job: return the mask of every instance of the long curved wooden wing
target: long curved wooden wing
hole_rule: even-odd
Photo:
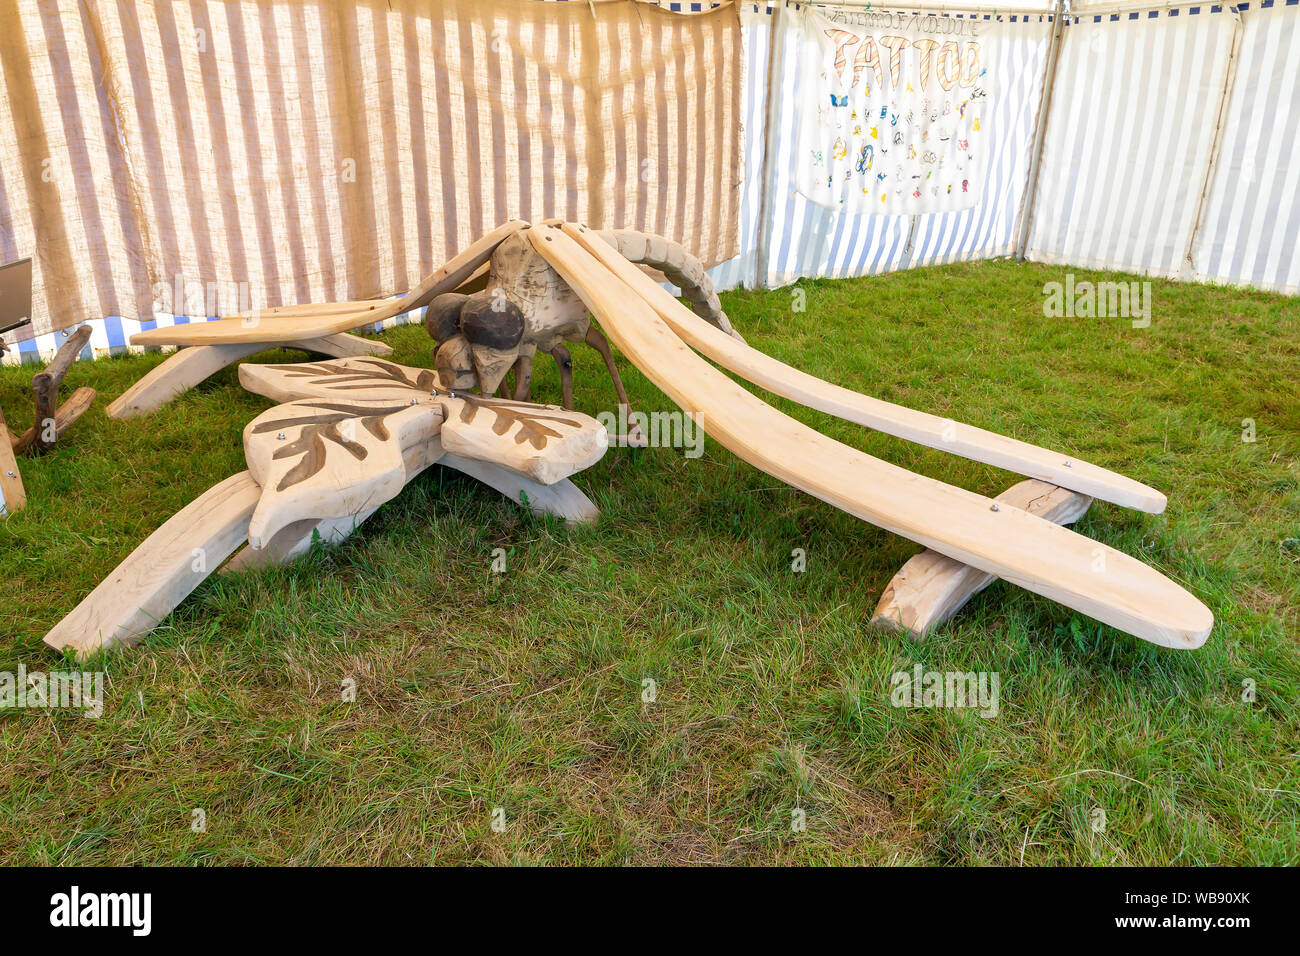
[[[1099,499],[1159,515],[1166,508],[1166,496],[1154,488],[1077,458],[979,428],[876,399],[830,383],[785,364],[705,322],[593,232],[568,223],[564,231],[638,293],[683,341],[711,360],[763,388],[811,408],[901,438],[1058,485]]]
[[[684,410],[698,415],[705,431],[738,456],[771,475],[860,518],[1149,641],[1169,647],[1194,648],[1205,642],[1214,621],[1209,609],[1180,586],[1132,557],[1013,507],[996,505],[988,498],[899,468],[835,441],[777,411],[728,378],[689,348],[631,287],[560,228],[541,227],[527,233],[536,248],[577,291],[612,340],[642,372]]]

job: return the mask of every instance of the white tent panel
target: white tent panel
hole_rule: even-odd
[[[1253,9],[1246,11],[1236,59],[1236,73],[1227,107],[1214,174],[1193,253],[1197,278],[1245,284],[1294,294],[1300,289],[1300,157],[1295,153],[1300,141],[1300,15],[1294,8]]]
[[[1027,256],[1040,261],[1175,277],[1185,272],[1185,260],[1204,184],[1227,70],[1235,18],[1220,7],[1203,6],[1171,11],[1112,14],[1083,18],[1065,29],[1046,137]]]
[[[799,110],[812,107],[804,101],[801,81],[805,74],[799,67],[801,41],[789,11],[781,11],[772,42],[779,45],[779,116],[775,130],[769,131],[769,142],[776,158],[770,169],[769,200],[772,212],[768,238],[768,268],[760,279],[765,287],[783,286],[803,277],[862,275],[889,271],[897,267],[908,234],[909,216],[845,216],[810,202],[795,190],[792,161],[796,153]]]
[[[1003,79],[990,96],[988,122],[998,133],[982,186],[983,201],[971,210],[918,217],[909,264],[914,265],[940,263],[1010,254],[1015,244],[1021,205],[1026,184],[1052,25],[1051,19],[1045,16],[1002,31],[996,74]]]

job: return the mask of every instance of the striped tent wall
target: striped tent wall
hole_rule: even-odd
[[[1047,130],[1027,256],[1044,262],[1176,276],[1181,272],[1208,167],[1217,112],[1226,77],[1233,27],[1232,15],[1220,14],[1164,17],[1105,15],[1078,20],[1065,29]]]
[[[981,205],[966,211],[918,217],[844,216],[806,202],[795,191],[783,157],[792,152],[800,80],[780,18],[799,6],[742,4],[741,123],[738,255],[710,270],[718,288],[781,286],[804,276],[843,277],[1011,253],[1022,213],[1031,218],[1027,256],[1045,262],[1244,284],[1291,293],[1300,289],[1300,92],[1300,0],[1253,0],[1237,5],[1195,4],[1147,10],[1092,11],[1076,3],[1066,25],[1033,210],[1021,210],[1052,18],[1047,16],[1002,16],[1021,31],[1000,47],[994,109],[1003,133],[986,168]],[[47,0],[23,40],[51,51],[30,75],[42,110],[104,116],[102,93],[61,65],[85,59],[98,64],[100,53],[89,31],[65,28],[80,0]],[[119,177],[112,124],[83,125],[48,146],[53,155],[66,148],[79,162]],[[135,222],[125,196],[104,192],[78,211],[104,244],[130,248]],[[84,357],[125,349],[130,334],[153,323],[111,317],[91,322],[93,335]],[[17,257],[13,233],[25,228],[22,215],[0,186],[0,236],[0,261]],[[49,357],[63,337],[57,332],[22,342],[4,361]],[[133,294],[134,263],[93,279]],[[767,127],[769,69],[776,58],[777,123]],[[713,3],[663,3],[673,11],[709,10]],[[0,111],[0,129],[12,129],[21,119]],[[1212,156],[1216,121],[1225,88],[1222,127]],[[1238,30],[1234,73],[1228,75],[1234,30]],[[766,180],[764,146],[774,144]],[[14,8],[18,0],[0,0],[0,12]],[[760,247],[766,246],[767,270],[760,268]],[[67,235],[60,241],[85,244],[87,239]]]
[[[1300,161],[1294,153],[1300,134],[1300,0],[1257,0],[1240,4],[1190,4],[1173,8],[1118,12],[1079,12],[1066,27],[1026,257],[1049,263],[1121,270],[1165,277],[1242,284],[1289,293],[1300,291]]]
[[[767,239],[767,270],[758,277],[762,286],[774,287],[786,285],[802,277],[841,276],[875,274],[897,267],[907,235],[907,216],[845,216],[810,202],[795,190],[791,161],[797,150],[798,117],[801,106],[801,72],[797,64],[798,37],[790,27],[792,8],[774,9],[773,55],[779,58],[776,115],[776,128],[767,134],[775,155],[766,185],[771,219],[759,227]]]
[[[773,9],[765,5],[744,4],[740,7],[743,53],[741,104],[743,146],[739,219],[739,255],[709,270],[710,277],[716,288],[722,290],[744,287],[752,288],[758,286],[758,263],[757,252],[762,200],[762,176],[767,103],[767,82],[772,36]]]
[[[978,191],[982,201],[969,210],[914,216],[852,215],[813,204],[797,192],[789,159],[795,154],[799,110],[805,107],[807,98],[800,86],[804,72],[794,66],[796,40],[785,16],[780,18],[773,43],[781,44],[779,125],[773,138],[775,155],[786,159],[775,163],[768,185],[772,214],[768,263],[763,285],[782,286],[803,277],[845,277],[876,274],[904,267],[1002,255],[1012,251],[1025,186],[1052,23],[1049,16],[972,14],[998,30],[996,76],[1000,78],[990,91],[989,118],[997,131]]]
[[[1242,33],[1237,54],[1237,70],[1230,93],[1214,171],[1192,257],[1196,278],[1244,284],[1291,294],[1300,292],[1300,110],[1300,5],[1266,2],[1249,6],[1242,14]]]
[[[57,330],[92,319],[91,353],[124,350],[135,331],[257,307],[399,294],[507,217],[562,218],[652,231],[683,242],[709,264],[734,258],[739,246],[741,38],[736,11],[705,4],[664,4],[667,11],[614,3],[442,0],[283,0],[261,4],[148,0],[0,0],[4,70],[0,82],[0,137],[21,147],[0,157],[0,261],[34,254],[33,328],[5,336],[18,350],[5,361],[51,354],[64,336]]]

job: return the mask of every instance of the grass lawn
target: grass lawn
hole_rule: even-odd
[[[1044,318],[1042,284],[1065,279],[1063,269],[995,260],[850,280],[805,282],[807,311],[793,312],[791,289],[724,294],[724,308],[751,344],[837,384],[1083,457],[1162,489],[1171,503],[1160,517],[1096,503],[1076,529],[1146,561],[1188,588],[1213,609],[1217,626],[1200,651],[1162,650],[1000,582],[922,644],[867,627],[881,590],[916,546],[782,485],[709,441],[700,460],[671,449],[615,450],[574,481],[603,509],[598,526],[576,530],[531,515],[470,478],[431,468],[344,544],[266,572],[213,575],[137,650],[107,657],[103,719],[62,711],[0,711],[0,860],[7,863],[487,863],[1298,864],[1300,853],[1300,302],[1259,292],[1154,281],[1153,321]],[[150,418],[111,422],[102,408],[162,358],[151,354],[77,364],[64,387],[95,386],[101,399],[50,456],[22,462],[29,509],[0,523],[0,672],[60,667],[40,638],[167,517],[219,480],[242,469],[241,428],[270,401],[242,391],[231,368]],[[1017,477],[773,400],[776,405],[841,440],[915,471],[993,496]],[[891,707],[891,674],[922,664],[926,669],[998,673],[1000,713]],[[597,353],[574,348],[577,407],[592,414],[616,405]],[[0,368],[0,400],[14,429],[30,425],[29,368]],[[401,363],[427,366],[430,341],[419,326],[384,333]],[[674,407],[636,369],[619,359],[632,399],[643,411]],[[554,366],[539,361],[534,398],[559,401]],[[508,550],[506,574],[489,571],[495,547]],[[806,549],[807,572],[791,571],[792,549]],[[358,682],[355,704],[339,693],[345,678]],[[194,809],[205,812],[207,832],[193,832]]]

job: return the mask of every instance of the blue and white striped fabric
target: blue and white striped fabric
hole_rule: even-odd
[[[1186,254],[1205,178],[1233,32],[1233,17],[1222,15],[1150,19],[1084,18],[1065,29],[1046,135],[1028,253],[1029,257],[1046,262],[1178,276]]]
[[[7,339],[36,335],[14,357],[46,355],[59,344],[58,330],[95,318],[92,351],[120,350],[137,330],[171,322],[177,309],[197,320],[259,306],[369,298],[400,293],[501,221],[552,217],[646,230],[683,243],[710,265],[736,255],[739,231],[741,34],[737,10],[723,7],[687,15],[629,4],[535,3],[530,0],[314,0],[81,3],[76,0],[0,0],[0,57],[25,69],[0,71],[0,139],[16,147],[0,151],[0,261],[33,256],[32,325]]]
[[[743,166],[741,177],[739,255],[709,270],[710,278],[718,289],[756,286],[758,233],[760,222],[767,100],[767,85],[773,16],[771,8],[744,3],[740,8],[743,49],[741,116],[743,141]]]
[[[1254,0],[1238,4],[1188,4],[1180,7],[1114,11],[1075,2],[1065,30],[1030,234],[1029,257],[1040,261],[1236,283],[1293,293],[1300,291],[1300,99],[1300,0]],[[781,286],[804,276],[842,277],[875,274],[905,267],[1009,254],[1016,240],[1052,21],[1047,15],[1001,16],[997,76],[989,107],[1001,134],[984,174],[981,205],[967,211],[921,216],[849,216],[813,205],[794,192],[790,165],[800,100],[799,75],[782,19],[797,7],[742,5],[743,61],[740,255],[710,270],[718,288]],[[95,321],[85,356],[126,350],[132,333],[187,318],[164,316],[143,322],[112,317]],[[18,343],[5,362],[52,355],[64,338],[57,332]],[[778,59],[778,123],[769,138],[767,129],[769,61]],[[1223,89],[1229,89],[1212,168],[1208,163]],[[774,142],[769,181],[764,182],[764,143]],[[665,3],[672,10],[706,10],[712,3]],[[1227,72],[1234,30],[1238,30],[1235,74]],[[768,268],[760,275],[759,246],[768,239]],[[771,223],[762,223],[765,192]]]
[[[1242,34],[1237,55],[1238,67],[1225,116],[1216,163],[1192,259],[1196,278],[1244,284],[1293,294],[1300,291],[1300,160],[1296,152],[1300,137],[1300,10],[1266,0],[1263,5],[1252,4],[1242,16]]]
[[[1300,161],[1294,153],[1300,134],[1300,0],[1255,0],[1240,4],[1193,4],[1166,9],[1116,12],[1081,10],[1066,28],[1045,145],[1028,252],[1031,259],[1059,264],[1118,269],[1168,277],[1238,283],[1289,293],[1300,291]],[[1215,146],[1215,130],[1222,102],[1223,125]]]

